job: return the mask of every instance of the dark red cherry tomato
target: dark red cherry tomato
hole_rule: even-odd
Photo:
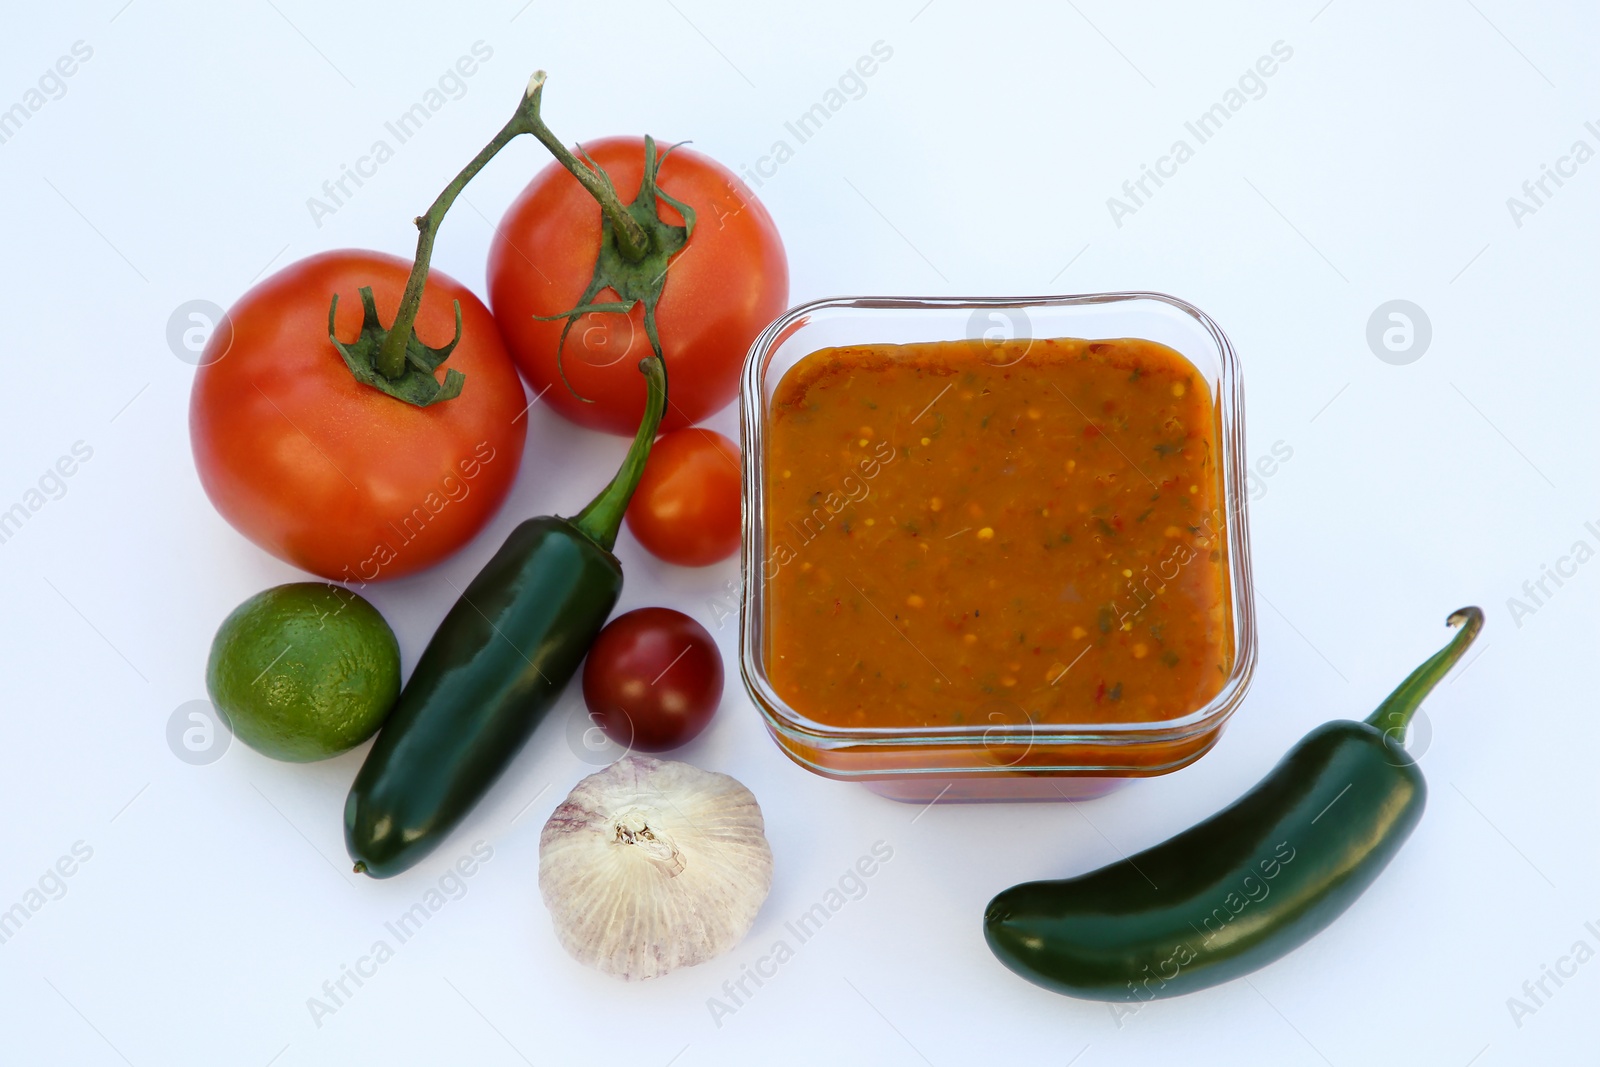
[[[651,607],[630,611],[609,622],[592,645],[583,670],[583,693],[592,719],[615,743],[634,750],[659,751],[682,746],[703,731],[720,704],[724,675],[720,653],[710,633],[693,618],[669,608]]]

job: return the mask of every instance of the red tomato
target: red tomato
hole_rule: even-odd
[[[301,260],[254,286],[229,311],[229,326],[214,331],[193,385],[190,409],[191,441],[201,482],[216,509],[240,532],[281,559],[332,581],[363,582],[409,574],[451,555],[479,531],[503,502],[519,467],[526,430],[525,395],[490,312],[467,288],[436,270],[430,272],[416,323],[417,334],[427,345],[445,345],[454,332],[453,300],[461,303],[463,337],[444,365],[466,375],[461,395],[425,408],[414,407],[355,380],[328,337],[329,300],[338,293],[336,332],[342,341],[354,341],[363,320],[358,288],[371,285],[382,322],[392,323],[410,267],[407,260],[374,252],[336,250]]]
[[[490,302],[516,363],[536,394],[566,417],[582,425],[624,435],[634,434],[644,409],[646,388],[636,364],[651,352],[639,306],[630,314],[592,313],[576,321],[567,337],[561,365],[581,401],[562,381],[556,358],[563,322],[540,322],[533,315],[557,315],[575,306],[593,274],[600,243],[600,206],[558,162],[539,172],[506,213],[492,241],[488,263]],[[655,316],[669,379],[669,404],[662,430],[688,427],[726,405],[736,395],[742,362],[756,335],[787,306],[788,268],[781,240],[767,211],[729,170],[686,147],[674,150],[659,169],[659,188],[697,211],[696,227],[687,246],[674,257]],[[607,172],[624,202],[632,202],[643,174],[643,138],[615,137],[584,144],[589,155]],[[676,210],[658,200],[662,218],[673,225],[684,222]],[[596,300],[617,299],[608,288]]]
[[[656,557],[683,566],[704,566],[724,560],[739,550],[741,535],[741,473],[739,448],[730,439],[713,431],[695,427],[665,433],[654,443],[644,473],[626,513],[626,523],[637,540]]]
[[[684,745],[704,729],[720,704],[724,675],[720,654],[710,633],[694,619],[673,609],[654,607],[634,610],[612,620],[599,634],[588,654],[583,673],[583,693],[593,721],[616,743],[635,750],[659,751]]]

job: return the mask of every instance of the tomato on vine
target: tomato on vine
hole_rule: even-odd
[[[646,389],[635,369],[657,335],[669,377],[669,403],[663,430],[688,427],[726,405],[736,395],[742,362],[754,338],[788,303],[788,267],[780,237],[768,212],[733,173],[706,156],[676,145],[661,151],[650,137],[612,137],[584,144],[581,161],[559,141],[539,135],[559,160],[539,172],[505,214],[492,242],[488,261],[489,301],[519,369],[535,393],[574,423],[619,434],[631,434],[644,410]],[[617,190],[639,191],[625,203]]]
[[[410,574],[451,555],[479,531],[503,502],[519,468],[526,429],[523,390],[488,309],[459,282],[434,271],[415,317],[416,336],[447,344],[449,370],[443,385],[412,364],[401,386],[419,396],[458,390],[460,394],[419,406],[356,377],[339,348],[353,351],[372,323],[396,315],[410,267],[404,259],[375,252],[347,250],[322,253],[297,262],[252,287],[228,312],[229,330],[216,330],[194,381],[190,405],[191,444],[203,487],[222,516],[259,546],[291,564],[332,581],[363,582]]]
[[[491,313],[464,285],[429,270],[434,240],[444,217],[467,183],[510,141],[525,133],[549,137],[537,113],[545,74],[535,73],[511,118],[415,221],[419,234],[414,262],[359,250],[324,253],[294,264],[251,289],[230,311],[229,329],[215,331],[192,389],[190,413],[191,441],[202,484],[218,510],[242,533],[278,557],[333,581],[362,582],[412,573],[455,552],[484,526],[508,493],[517,471],[526,434],[525,396]]]

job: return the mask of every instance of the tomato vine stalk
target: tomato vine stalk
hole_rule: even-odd
[[[334,294],[329,313],[329,336],[356,379],[419,407],[456,397],[464,384],[464,374],[448,367],[442,384],[434,376],[460,339],[462,324],[459,302],[455,305],[455,337],[441,349],[427,346],[415,335],[415,325],[430,266],[435,238],[446,215],[464,188],[509,142],[526,133],[536,137],[597,201],[603,213],[608,246],[621,262],[631,267],[670,255],[688,239],[663,242],[646,224],[655,212],[652,196],[648,221],[623,203],[603,170],[569,151],[544,122],[539,111],[547,73],[538,70],[531,78],[514,115],[441,192],[426,212],[414,220],[419,232],[415,258],[392,326],[383,328],[369,287],[359,290],[365,314],[359,338],[347,345],[333,333],[338,297]],[[691,220],[694,213],[661,194]],[[664,262],[655,279],[657,296],[664,273]],[[588,311],[590,295],[579,302]],[[646,306],[653,311],[653,299]]]

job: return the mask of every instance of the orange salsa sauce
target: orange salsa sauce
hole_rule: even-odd
[[[804,358],[781,379],[771,401],[766,469],[766,666],[775,692],[804,717],[828,726],[879,728],[1034,722],[1052,724],[1156,721],[1194,712],[1219,692],[1233,664],[1218,422],[1207,383],[1180,353],[1148,340],[1021,340],[992,345],[965,341],[823,349]]]

